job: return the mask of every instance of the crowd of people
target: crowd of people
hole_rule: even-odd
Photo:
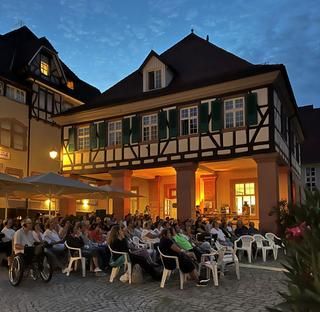
[[[199,217],[195,220],[188,219],[182,223],[170,218],[162,219],[158,217],[153,221],[149,214],[139,215],[133,215],[129,214],[119,222],[111,214],[103,219],[93,214],[81,217],[70,216],[63,218],[58,216],[50,218],[39,215],[33,221],[29,218],[22,220],[7,219],[0,223],[0,253],[6,253],[8,266],[12,260],[12,254],[23,253],[26,245],[31,247],[35,243],[45,243],[46,251],[54,267],[61,269],[63,273],[68,273],[68,254],[65,243],[66,242],[68,246],[81,249],[82,253],[88,260],[91,270],[97,273],[105,271],[111,266],[122,264],[124,260],[120,254],[111,255],[109,247],[114,251],[127,252],[133,265],[138,264],[144,272],[156,280],[160,280],[162,273],[162,264],[157,250],[157,246],[163,254],[178,257],[180,269],[185,273],[189,273],[199,287],[207,284],[207,280],[199,278],[197,271],[197,266],[201,259],[202,254],[210,252],[212,245],[212,238],[224,246],[233,246],[234,241],[241,235],[251,235],[259,233],[251,221],[248,228],[242,224],[241,220],[237,220],[236,229],[231,222],[214,220],[209,220]],[[175,268],[175,262],[171,259],[165,259],[165,266],[169,269]],[[128,280],[129,275],[125,274],[119,279],[124,282]]]

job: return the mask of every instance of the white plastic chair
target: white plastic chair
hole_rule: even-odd
[[[251,263],[252,257],[252,244],[254,240],[254,239],[252,236],[248,235],[242,235],[244,236],[240,236],[235,242],[234,240],[234,251],[237,252],[238,250],[241,251],[246,251],[247,253],[248,258],[248,262]],[[242,243],[241,247],[239,247],[238,248],[237,243],[241,241]],[[239,253],[239,258],[241,261],[241,257]]]
[[[234,265],[236,274],[238,280],[240,280],[240,271],[239,260],[233,248],[225,246],[222,245],[217,242],[215,243],[218,253],[218,257],[217,264],[219,269],[220,267],[220,276],[224,276],[225,267],[230,265]]]
[[[80,248],[78,248],[70,247],[65,241],[65,245],[68,250],[69,257],[69,261],[68,268],[66,275],[69,276],[72,269],[72,265],[74,264],[74,269],[77,270],[77,263],[80,259],[82,266],[82,276],[85,277],[86,275],[86,258],[82,256],[82,252]]]
[[[286,251],[285,246],[280,238],[276,235],[273,233],[269,232],[265,234],[265,238],[269,241],[269,244],[273,247],[274,251],[274,258],[276,261],[278,254],[278,249],[279,249],[283,248],[284,252],[285,255],[286,253]],[[279,245],[275,243],[275,239],[281,241],[281,245]]]
[[[111,259],[113,255],[123,255],[125,260],[124,261],[124,270],[128,272],[129,284],[131,284],[132,278],[132,265],[130,261],[129,255],[127,252],[123,252],[115,251],[108,245],[111,255]],[[112,283],[114,279],[117,275],[121,267],[122,266],[118,266],[116,267],[112,267],[112,269],[109,282],[110,281]]]
[[[206,276],[209,280],[210,276],[210,272],[212,273],[214,284],[214,286],[218,286],[218,266],[216,261],[215,260],[215,256],[219,254],[218,253],[217,251],[212,251],[211,253],[203,254],[201,256],[201,260],[199,266],[198,272],[200,276],[200,274],[202,266],[204,266],[206,269]]]
[[[266,262],[267,251],[273,251],[273,255],[275,260],[276,260],[276,256],[274,247],[270,244],[268,240],[260,234],[254,234],[253,237],[255,241],[256,245],[255,260],[257,257],[257,255],[260,250],[262,251],[263,262]],[[264,245],[264,241],[268,243],[268,245]]]
[[[139,249],[146,248],[148,248],[148,244],[144,243],[141,242],[139,237],[135,236],[133,236],[132,239],[133,244]]]
[[[173,270],[167,269],[164,262],[164,259],[171,259],[175,260],[176,264],[176,270],[180,271],[179,272],[180,278],[180,287],[181,291],[183,289],[183,285],[187,275],[185,274],[180,270],[178,258],[177,256],[168,256],[163,254],[160,250],[159,245],[157,248],[159,252],[162,264],[163,264],[163,272],[161,281],[160,286],[162,288],[164,288],[166,280],[169,279],[170,276]]]

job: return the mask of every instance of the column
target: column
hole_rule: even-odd
[[[196,187],[195,183],[196,178],[195,173],[198,167],[198,163],[182,163],[173,165],[176,171],[176,182],[177,204],[177,217],[181,222],[189,218],[195,218],[196,213],[195,209],[196,205]]]
[[[75,217],[76,213],[76,200],[74,199],[65,198],[61,198],[59,201],[59,213],[62,215],[60,216],[74,215]]]
[[[154,176],[156,177],[152,180],[150,180],[148,181],[149,191],[149,203],[152,217],[155,218],[156,216],[160,216],[160,176]]]
[[[120,188],[126,191],[131,191],[131,181],[132,171],[128,170],[113,170],[109,172],[111,174],[112,178],[111,186],[113,187]],[[114,198],[113,201],[113,210],[115,217],[119,220],[121,219],[130,212],[130,198]]]
[[[287,200],[285,201],[290,202],[292,201],[291,196],[291,190],[289,174],[290,174],[290,169],[286,166],[281,166],[283,167],[278,167],[279,173],[279,199],[282,200]]]
[[[258,188],[259,217],[260,223],[260,230],[263,232],[272,232],[277,233],[278,231],[277,216],[275,215],[270,216],[269,214],[273,207],[277,207],[279,200],[279,176],[277,158],[273,153],[272,155],[268,156],[255,157],[255,161],[257,162]]]

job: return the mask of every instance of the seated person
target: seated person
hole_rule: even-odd
[[[237,226],[235,231],[235,235],[238,237],[242,236],[243,235],[248,235],[248,228],[245,226],[244,226],[242,221],[240,220],[237,221]]]
[[[105,238],[103,234],[103,232],[100,226],[100,223],[93,223],[91,226],[88,234],[91,241],[98,244],[102,244],[105,242]]]
[[[40,243],[44,241],[44,237],[41,227],[40,223],[35,223],[34,227],[33,228],[33,236],[36,242]]]
[[[24,219],[21,223],[22,227],[14,233],[13,242],[14,253],[17,254],[24,254],[24,249],[25,245],[30,247],[34,245],[35,241],[32,232],[32,223],[31,219],[27,218],[28,219]]]
[[[142,269],[147,273],[151,275],[152,278],[156,280],[160,280],[161,274],[157,269],[155,264],[150,260],[150,256],[148,256],[148,253],[144,254],[138,253],[138,254],[133,251],[129,249],[128,242],[125,236],[124,230],[118,225],[114,225],[111,229],[110,234],[108,238],[108,244],[114,251],[125,252],[129,254],[130,260],[132,263],[132,265],[139,264]],[[111,261],[116,261],[122,255],[117,254],[113,254]]]
[[[150,221],[146,221],[144,224],[144,227],[141,236],[142,241],[146,242],[150,242],[154,244],[155,243],[159,243],[159,236],[152,231],[151,228],[151,223]]]
[[[12,219],[8,219],[3,222],[4,226],[2,230],[1,229],[0,244],[0,252],[2,252],[6,254],[7,260],[8,265],[10,266],[11,262],[12,246],[12,242],[15,232],[16,231],[12,229],[13,221]]]
[[[95,267],[94,272],[100,272],[102,271],[100,267],[99,268],[98,256],[98,252],[97,248],[90,248],[90,246],[85,244],[81,236],[81,232],[79,227],[74,226],[70,231],[66,238],[66,243],[67,241],[68,246],[75,248],[80,248],[83,256],[92,260]]]
[[[255,228],[255,226],[254,222],[250,221],[252,222],[249,222],[248,236],[249,235],[251,235],[260,234],[259,230]]]
[[[194,253],[186,252],[177,245],[173,240],[169,229],[164,229],[161,234],[161,236],[159,248],[161,252],[165,255],[178,257],[179,265],[181,271],[186,274],[188,273],[197,283],[197,286],[206,286],[209,280],[202,280],[200,279],[197,271],[193,262],[194,258]],[[176,269],[176,263],[174,259],[169,259],[163,258],[164,264],[167,269],[172,270]]]
[[[215,221],[214,222],[214,226],[211,230],[211,234],[216,235],[217,235],[217,239],[220,244],[224,246],[228,246],[232,247],[233,245],[231,241],[227,238],[226,237],[224,233],[220,228],[219,226],[219,222]]]

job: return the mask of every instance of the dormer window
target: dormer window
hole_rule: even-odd
[[[49,64],[49,58],[43,55],[41,55],[41,59],[40,68],[41,74],[46,75],[44,76],[49,76],[49,69],[50,71]]]
[[[156,71],[152,71],[148,72],[148,90],[152,90],[161,88],[161,70],[154,70]]]
[[[72,90],[74,90],[74,82],[70,80],[68,80],[67,83],[67,87]]]

